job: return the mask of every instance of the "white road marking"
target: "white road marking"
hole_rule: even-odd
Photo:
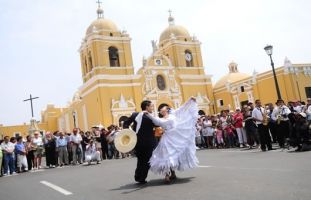
[[[202,165],[197,166],[200,168],[209,168],[214,166]]]
[[[65,195],[72,195],[73,193],[62,188],[49,182],[45,181],[40,181],[40,183],[45,185]]]

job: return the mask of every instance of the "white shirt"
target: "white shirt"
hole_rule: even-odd
[[[203,126],[202,135],[205,136],[213,136],[214,130],[212,127],[212,121],[210,120],[206,120],[203,122]]]
[[[36,138],[33,138],[33,143],[37,145],[38,146],[42,146],[43,144],[42,138],[40,137]]]
[[[92,145],[90,144],[86,146],[86,153],[85,151],[86,155],[94,155],[92,154],[96,153],[96,147],[94,142]]]
[[[76,144],[80,144],[82,140],[82,138],[80,134],[78,132],[76,135],[72,134],[70,136],[70,142],[72,142]]]
[[[296,111],[296,112],[301,113],[303,109],[303,107],[299,105],[296,106],[292,108]]]
[[[308,105],[307,110],[306,108],[307,119],[310,120],[311,120],[311,105]]]
[[[6,152],[12,153],[14,151],[15,147],[16,146],[12,143],[11,142],[5,143],[4,141],[1,145],[1,146],[3,150],[4,151],[6,151],[3,153],[8,153]]]
[[[275,122],[277,119],[278,115],[287,115],[291,113],[290,109],[286,106],[282,106],[281,108],[277,107],[275,107],[272,113],[271,117]],[[288,118],[284,118],[283,121],[285,121],[289,120]]]
[[[264,108],[260,107],[259,109],[259,107],[255,107],[253,111],[252,112],[252,117],[259,120],[263,120],[263,118]],[[260,121],[256,121],[256,124],[262,124],[262,122]]]

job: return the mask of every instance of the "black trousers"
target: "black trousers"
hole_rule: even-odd
[[[262,151],[263,150],[266,150],[267,147],[269,151],[270,150],[272,149],[271,140],[269,132],[269,127],[267,126],[262,125],[264,124],[258,124],[258,129],[261,146]]]
[[[33,166],[33,164],[34,156],[33,151],[28,151],[27,155],[26,155],[28,167],[28,170],[31,170]]]
[[[258,131],[255,127],[254,123],[252,122],[247,122],[249,123],[245,124],[245,128],[247,136],[248,144],[251,146],[253,146],[256,141],[257,145],[259,144],[258,136],[256,135],[258,135],[257,132]]]
[[[56,165],[55,152],[55,148],[47,148],[45,149],[46,153],[46,166],[49,167],[51,165]]]
[[[104,160],[108,159],[109,155],[108,154],[108,146],[107,142],[103,142],[101,143],[102,149],[102,157]]]
[[[276,122],[274,122],[270,121],[268,125],[272,136],[273,142],[277,142],[277,127]]]
[[[280,121],[280,124],[277,125],[277,139],[280,147],[283,148],[284,148],[285,141],[286,140],[284,139],[289,137],[290,128],[289,125],[289,121]]]
[[[153,149],[154,148],[147,147],[149,148],[137,147],[135,148],[137,159],[137,166],[135,172],[135,181],[140,182],[144,182],[147,177],[150,166],[149,161],[152,155]]]

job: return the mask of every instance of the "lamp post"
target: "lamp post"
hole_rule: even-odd
[[[72,113],[74,125],[74,128],[77,128],[76,123],[76,114],[77,114],[74,110]]]
[[[277,95],[278,99],[282,99],[281,96],[281,95],[277,79],[275,71],[274,64],[272,57],[273,47],[272,45],[267,45],[264,49],[269,57],[270,57],[271,64],[273,73],[274,80],[277,93]]]

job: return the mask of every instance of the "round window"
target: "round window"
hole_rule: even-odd
[[[166,86],[164,77],[161,75],[157,75],[157,85],[160,90],[165,90]]]

